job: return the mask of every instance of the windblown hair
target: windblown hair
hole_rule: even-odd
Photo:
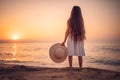
[[[69,19],[68,20],[67,25],[68,23],[68,27],[70,30],[70,34],[71,40],[72,38],[75,42],[80,41],[84,41],[86,37],[85,36],[85,32],[84,23],[82,15],[81,10],[79,6],[74,6],[71,12],[71,15]]]

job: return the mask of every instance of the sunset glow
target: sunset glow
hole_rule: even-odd
[[[14,35],[13,34],[12,39],[15,40],[19,39],[19,36],[18,35]]]
[[[0,18],[0,40],[8,40],[6,39],[18,40],[20,36],[23,40],[43,41],[62,41],[64,37],[65,31],[67,27],[67,21],[70,16],[72,8],[75,5],[79,5],[81,8],[85,26],[86,32],[86,34],[87,40],[93,41],[91,40],[110,40],[114,39],[115,40],[119,40],[120,38],[119,34],[120,34],[119,20],[120,21],[118,10],[119,12],[119,5],[117,1],[115,0],[90,0],[92,1],[86,0],[21,0],[17,0],[9,1],[11,0],[3,1],[5,0],[0,0],[0,13],[1,11]]]

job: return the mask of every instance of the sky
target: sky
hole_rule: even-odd
[[[22,40],[26,40],[45,41],[63,41],[65,32],[67,26],[66,23],[68,19],[70,16],[71,10],[74,5],[77,5],[81,7],[83,17],[86,31],[86,36],[88,41],[102,41],[106,40],[115,41],[120,40],[120,25],[119,20],[120,22],[120,15],[119,17],[120,11],[120,0],[0,0],[0,40],[5,40],[12,39],[17,40],[15,39]]]

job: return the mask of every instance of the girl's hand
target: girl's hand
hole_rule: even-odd
[[[61,45],[64,46],[65,46],[65,42],[62,42]]]

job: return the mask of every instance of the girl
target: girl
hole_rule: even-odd
[[[84,45],[84,43],[83,43],[85,39],[85,32],[84,23],[80,7],[78,6],[74,6],[71,12],[70,18],[69,18],[67,22],[67,26],[68,26],[66,31],[64,41],[63,40],[62,44],[64,47],[67,38],[68,38],[67,43],[68,51],[68,55],[69,65],[71,69],[72,67],[72,56],[78,56],[79,66],[81,69],[82,67],[82,56],[85,56]]]

